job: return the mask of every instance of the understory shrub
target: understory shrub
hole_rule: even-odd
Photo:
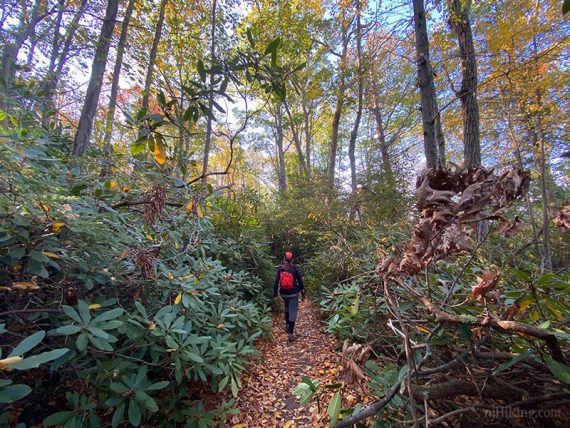
[[[240,376],[254,351],[254,342],[269,326],[267,285],[259,276],[268,278],[267,264],[254,262],[268,259],[264,245],[247,241],[247,226],[227,234],[215,227],[205,209],[215,211],[216,198],[200,198],[190,189],[175,189],[167,171],[149,167],[148,174],[99,176],[89,174],[66,158],[70,142],[63,129],[29,129],[17,125],[4,141],[0,156],[0,329],[2,348],[0,359],[0,401],[3,405],[0,425],[18,423],[73,427],[119,426],[126,421],[133,425],[151,423],[168,426],[181,422],[187,426],[210,426],[223,423],[226,414],[231,413],[232,400],[207,409],[201,399],[204,394],[228,390],[236,398],[240,385]]]

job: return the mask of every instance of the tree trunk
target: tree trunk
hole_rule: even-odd
[[[117,47],[116,59],[114,67],[108,108],[106,118],[104,140],[104,152],[107,158],[112,152],[112,135],[114,124],[114,119],[116,107],[116,103],[119,87],[119,82],[128,33],[129,25],[136,0],[129,0],[122,23],[120,36]]]
[[[293,118],[289,107],[286,101],[284,101],[283,104],[289,119],[290,127],[293,137],[293,141],[295,145],[299,159],[299,163],[301,167],[301,170],[305,175],[306,178],[308,176],[308,172],[303,151],[301,140],[298,130],[293,121]]]
[[[331,146],[329,155],[328,172],[329,187],[334,190],[334,183],[336,164],[336,159],[338,148],[338,138],[341,114],[345,99],[346,83],[346,71],[348,55],[348,47],[349,37],[348,32],[349,28],[349,24],[342,22],[342,52],[339,67],[339,85],[337,101],[332,123],[332,127]],[[345,20],[344,15],[341,19]]]
[[[426,166],[431,169],[437,165],[437,150],[435,134],[435,87],[433,81],[433,73],[430,61],[429,44],[424,4],[424,0],[413,0],[415,38],[418,74],[418,84],[420,88],[420,95],[424,144],[424,151],[426,159]]]
[[[310,106],[308,109],[306,105],[307,101],[304,93],[303,95],[302,100],[302,105],[304,117],[304,122],[305,144],[305,157],[307,169],[307,176],[310,181],[311,177],[311,171],[312,167],[311,162],[311,147],[312,143],[311,132]]]
[[[356,143],[362,114],[363,94],[363,76],[362,53],[362,48],[361,7],[360,0],[356,0],[356,31],[357,53],[357,64],[358,98],[356,116],[352,131],[351,132],[349,144],[349,155],[351,174],[351,184],[352,194],[356,196],[357,188],[356,165],[355,153]]]
[[[55,110],[55,105],[54,94],[62,74],[63,70],[68,58],[70,49],[81,18],[87,6],[88,0],[82,0],[78,10],[74,15],[67,29],[62,49],[60,50],[58,45],[57,50],[50,55],[52,55],[53,63],[48,70],[44,79],[43,85],[45,96],[45,103],[42,109],[42,124],[46,127],[48,118],[51,112]],[[57,67],[54,66],[57,59]]]
[[[438,161],[440,166],[444,167],[446,163],[446,157],[445,140],[442,126],[441,113],[438,107],[437,98],[435,90],[435,86],[432,78],[432,83],[433,87],[432,90],[434,94],[434,103],[435,123],[435,135],[438,152]]]
[[[101,30],[96,49],[91,71],[91,75],[86,95],[73,145],[72,152],[74,156],[82,156],[89,146],[93,127],[93,123],[98,103],[110,45],[117,15],[119,0],[108,0],[105,17]]]
[[[145,84],[143,92],[142,107],[148,111],[149,107],[150,91],[152,83],[154,69],[159,43],[162,36],[162,30],[164,21],[165,9],[168,0],[162,0],[160,6],[158,20],[150,53],[146,76],[145,79]]]
[[[468,168],[476,168],[481,166],[481,152],[479,127],[480,123],[478,103],[476,95],[477,91],[477,65],[469,14],[471,6],[471,0],[447,0],[450,17],[449,21],[452,29],[456,33],[460,50],[462,69],[462,77],[461,88],[457,94],[461,102],[464,128],[464,165]]]
[[[511,113],[515,108],[512,101],[509,101],[509,104],[507,108],[507,123],[509,131],[509,135],[513,148],[518,168],[522,170],[524,167],[521,151],[520,144],[515,135],[512,122]],[[533,236],[533,245],[538,256],[542,259],[542,252],[539,243],[539,239],[536,222],[534,216],[532,204],[530,199],[529,192],[525,192],[524,198],[531,225]],[[512,88],[510,88],[510,92],[512,95]]]
[[[209,158],[212,136],[212,118],[208,114],[207,121],[207,126],[205,139],[203,163],[203,172],[202,187],[205,188],[207,181],[207,175]],[[216,18],[217,0],[213,0],[211,17],[212,21],[210,37],[210,46],[211,68],[213,68],[215,60],[215,34]],[[214,83],[214,73],[210,71],[209,82],[209,93],[208,106],[209,110],[213,115]]]
[[[275,111],[275,118],[276,144],[278,159],[278,190],[280,194],[284,194],[287,189],[286,171],[284,151],[283,142],[284,144],[283,131],[283,114],[281,104],[278,104]]]
[[[14,42],[5,44],[2,54],[1,69],[0,75],[4,80],[7,83],[14,79],[14,66],[20,50],[27,39],[31,37],[35,32],[35,26],[47,15],[40,16],[40,8],[46,4],[41,0],[35,0],[32,10],[29,22],[26,25],[24,15],[20,21],[20,25],[16,33]],[[21,12],[25,15],[25,11]]]

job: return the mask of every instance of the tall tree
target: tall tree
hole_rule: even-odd
[[[339,135],[340,121],[345,100],[347,85],[348,55],[348,47],[350,38],[349,33],[351,24],[351,20],[347,18],[347,12],[345,7],[342,7],[339,16],[341,27],[341,54],[339,55],[338,78],[338,85],[336,105],[333,117],[330,148],[328,166],[328,177],[330,189],[334,189],[334,185]]]
[[[88,5],[88,0],[82,0],[68,25],[63,40],[63,45],[59,45],[59,29],[56,25],[54,32],[57,31],[57,37],[54,33],[54,39],[57,39],[57,45],[54,41],[50,55],[50,60],[48,69],[44,77],[42,84],[44,95],[44,100],[41,108],[42,112],[42,123],[45,126],[49,117],[55,110],[55,92],[61,78],[65,66],[70,56],[70,52],[81,19]]]
[[[159,42],[162,37],[162,32],[166,5],[169,0],[161,0],[158,19],[154,35],[153,42],[150,53],[143,92],[142,105],[144,109],[148,110],[149,106],[150,92],[158,49]]]
[[[277,155],[278,189],[280,194],[283,194],[287,189],[287,180],[286,173],[284,141],[283,122],[283,110],[281,102],[277,102],[275,108],[272,112],[275,121],[274,126],[275,139],[276,145]]]
[[[213,123],[211,115],[213,114],[214,90],[214,73],[212,71],[209,77],[209,85],[208,108],[210,113],[207,117],[207,124],[204,148],[202,179],[202,183],[203,189],[206,185],[207,179],[208,166],[212,136],[212,127]],[[211,15],[210,48],[211,68],[214,68],[215,58],[215,36],[216,18],[217,0],[213,0]],[[282,128],[281,130],[281,136],[282,134]]]
[[[356,42],[357,48],[356,52],[357,62],[357,85],[358,89],[356,117],[354,123],[349,142],[349,155],[351,175],[351,187],[353,195],[356,195],[357,189],[356,164],[355,154],[356,142],[362,114],[364,78],[362,53],[362,31],[361,20],[362,8],[360,0],[356,0]]]
[[[90,143],[94,119],[101,89],[104,74],[110,45],[117,16],[119,0],[108,0],[104,21],[101,29],[96,48],[92,66],[90,79],[78,126],[73,145],[72,152],[74,156],[82,156],[87,149]]]
[[[37,24],[49,14],[45,11],[46,3],[42,0],[35,0],[32,6],[31,14],[27,11],[26,2],[22,2],[22,9],[18,26],[14,32],[13,41],[5,44],[2,53],[0,75],[6,83],[10,82],[13,77],[15,65],[19,52],[28,38],[34,34]]]
[[[457,37],[460,52],[462,75],[461,87],[456,94],[461,102],[463,122],[464,165],[469,168],[481,167],[480,123],[479,110],[477,99],[477,63],[470,20],[471,0],[447,0],[449,15],[449,22]]]
[[[424,136],[424,150],[426,161],[426,167],[431,168],[436,167],[438,160],[438,151],[436,143],[435,125],[436,109],[435,110],[436,101],[435,86],[433,82],[433,73],[430,58],[430,54],[424,0],[413,0],[415,38],[418,73],[418,84],[420,88],[420,94],[423,134]]]
[[[106,116],[104,140],[104,149],[106,154],[110,154],[112,150],[111,142],[114,123],[114,117],[116,109],[116,103],[119,86],[119,80],[123,63],[123,58],[126,46],[129,25],[136,0],[129,0],[125,12],[121,28],[121,32],[117,48],[116,57],[112,81],[108,108]]]

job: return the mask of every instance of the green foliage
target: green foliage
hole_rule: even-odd
[[[158,186],[171,184],[170,178],[150,171],[141,181],[122,174],[103,179],[67,162],[66,147],[71,143],[62,131],[31,128],[24,138],[19,130],[12,129],[0,153],[1,183],[11,183],[0,195],[0,281],[11,308],[25,306],[24,310],[6,318],[9,327],[21,319],[36,322],[49,332],[26,330],[27,335],[19,344],[3,341],[9,352],[8,358],[26,354],[24,359],[10,364],[9,379],[0,379],[0,397],[5,404],[24,398],[30,403],[45,395],[62,394],[58,386],[71,366],[82,392],[67,392],[68,409],[58,408],[42,422],[47,426],[119,426],[126,421],[135,426],[150,423],[168,424],[188,420],[187,426],[213,426],[233,412],[229,401],[216,408],[204,409],[198,401],[181,405],[198,388],[207,387],[214,392],[228,390],[236,397],[241,384],[239,379],[255,349],[254,342],[269,326],[267,286],[258,276],[268,278],[272,269],[264,247],[251,225],[219,221],[216,227],[208,216],[197,216],[183,208],[188,197],[174,187],[169,197],[181,198],[180,207],[162,207],[150,223],[135,212],[112,207],[129,198],[142,198]],[[27,384],[15,384],[18,373],[49,362],[50,382],[38,380],[32,389]],[[218,200],[213,196],[209,204],[216,213]],[[35,348],[45,351],[31,356],[26,353]],[[26,422],[40,423],[30,413]]]

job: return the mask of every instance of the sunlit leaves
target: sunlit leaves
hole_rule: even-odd
[[[154,158],[159,165],[164,165],[166,161],[166,146],[162,140],[163,139],[158,139],[155,141],[154,148]]]

